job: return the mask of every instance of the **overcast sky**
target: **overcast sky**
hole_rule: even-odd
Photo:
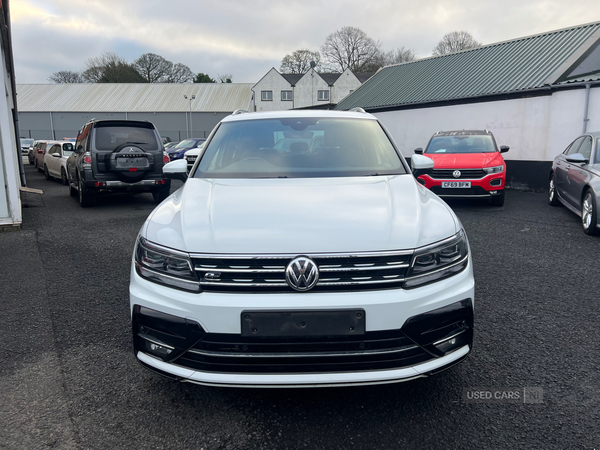
[[[318,50],[328,35],[345,26],[358,27],[383,45],[384,51],[403,46],[413,49],[419,58],[430,56],[433,48],[445,33],[456,30],[468,31],[480,42],[487,44],[600,20],[600,0],[544,0],[464,0],[460,1],[348,0],[231,0],[202,1],[198,0],[10,0],[13,44],[17,83],[48,83],[47,77],[59,70],[82,71],[86,60],[108,51],[115,52],[131,62],[144,53],[156,53],[175,63],[180,62],[189,66],[194,73],[203,72],[215,77],[219,74],[232,73],[234,82],[256,82],[272,67],[279,68],[282,57],[298,49]]]

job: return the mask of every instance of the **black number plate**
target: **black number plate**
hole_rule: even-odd
[[[318,311],[284,311],[262,312],[244,311],[241,315],[241,328],[242,336],[271,337],[318,336],[342,336],[361,335],[365,333],[365,311],[361,309],[354,310]]]

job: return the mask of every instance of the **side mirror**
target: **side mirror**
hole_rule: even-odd
[[[431,159],[422,155],[415,154],[411,159],[412,172],[415,177],[419,177],[421,175],[429,173],[434,169],[434,161]]]
[[[568,155],[566,158],[567,162],[578,164],[585,164],[589,163],[589,159],[584,156],[583,154],[579,153],[573,153],[575,154]]]
[[[184,182],[187,180],[187,161],[184,159],[179,159],[168,163],[163,166],[163,173],[166,178],[180,180]]]
[[[503,146],[500,146],[500,151],[501,153],[505,153],[509,151],[510,147],[505,145],[501,145]]]
[[[414,153],[420,155],[424,154],[423,153],[423,149],[421,148],[416,148],[415,150],[414,148]]]

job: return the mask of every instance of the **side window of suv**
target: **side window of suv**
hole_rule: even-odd
[[[91,130],[92,123],[88,123],[83,129],[78,136],[76,141],[75,148],[78,152],[81,145],[81,151],[84,152],[88,151],[88,147],[90,128]]]

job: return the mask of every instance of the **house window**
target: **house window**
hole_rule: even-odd
[[[289,90],[282,90],[281,93],[281,100],[284,101],[292,101],[293,99],[293,91]]]
[[[329,101],[329,90],[318,90],[318,101]]]
[[[261,91],[261,101],[272,101],[273,99],[273,93],[270,89],[269,91]]]

